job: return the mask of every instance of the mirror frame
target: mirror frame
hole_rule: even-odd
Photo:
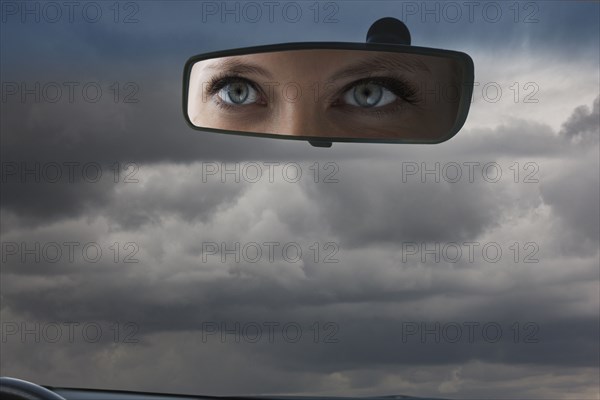
[[[183,75],[183,109],[184,117],[188,125],[195,130],[207,132],[233,135],[279,139],[307,141],[318,147],[327,147],[336,142],[426,144],[436,144],[444,142],[455,136],[463,126],[467,117],[472,99],[474,76],[474,65],[470,56],[466,53],[455,51],[406,45],[370,43],[334,42],[295,42],[287,43],[248,47],[199,54],[189,58],[185,64]],[[446,135],[435,141],[424,141],[405,139],[386,139],[302,136],[266,133],[237,131],[195,126],[190,120],[187,108],[190,76],[193,65],[197,62],[214,58],[281,51],[308,50],[313,49],[354,50],[389,52],[448,57],[457,60],[465,67],[463,71],[463,87],[461,93],[461,102],[459,106],[457,117],[453,126]]]

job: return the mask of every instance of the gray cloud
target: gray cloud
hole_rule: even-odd
[[[570,138],[586,143],[596,143],[600,137],[599,124],[600,116],[599,105],[600,97],[595,98],[591,111],[588,106],[584,105],[576,108],[570,118],[564,123],[560,133]]]

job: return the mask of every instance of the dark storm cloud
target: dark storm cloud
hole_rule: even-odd
[[[490,362],[593,365],[589,349],[594,349],[593,320],[576,301],[571,304],[562,292],[548,292],[544,284],[531,302],[532,286],[519,286],[509,282],[533,279],[523,270],[523,277],[510,272],[509,264],[493,265],[489,279],[477,264],[451,270],[441,269],[439,264],[421,265],[418,259],[405,264],[393,260],[402,242],[481,241],[487,232],[499,228],[505,219],[524,210],[541,206],[538,195],[554,209],[557,219],[567,219],[569,228],[594,240],[593,198],[580,204],[574,215],[566,205],[574,202],[559,195],[564,173],[572,175],[582,171],[593,171],[581,156],[589,150],[553,135],[555,142],[570,146],[565,155],[580,154],[572,170],[561,169],[555,177],[551,174],[541,187],[514,184],[512,178],[501,182],[425,183],[419,178],[403,183],[402,163],[388,158],[375,161],[340,161],[340,182],[323,185],[244,185],[200,184],[198,167],[157,165],[141,176],[141,184],[117,187],[100,213],[108,218],[107,226],[121,225],[123,232],[87,225],[71,235],[110,244],[117,236],[140,244],[139,264],[115,265],[111,259],[92,265],[79,262],[74,266],[30,265],[13,258],[3,267],[3,275],[14,283],[3,287],[3,296],[13,313],[33,319],[137,321],[143,315],[143,336],[161,332],[200,331],[205,321],[219,321],[227,324],[290,320],[308,324],[313,320],[333,321],[340,326],[340,345],[325,347],[322,352],[306,353],[301,346],[265,347],[278,357],[289,350],[294,359],[305,361],[288,367],[301,370],[323,360],[330,360],[324,370],[371,364],[402,363],[442,364],[477,359]],[[341,245],[340,263],[313,265],[306,257],[300,265],[280,261],[270,264],[201,262],[200,243],[227,240],[251,241],[315,239],[315,224],[319,225],[323,238],[334,239]],[[401,362],[390,349],[398,345],[398,329],[402,322],[438,322],[493,321],[507,329],[515,319],[545,327],[539,344],[521,348],[507,340],[494,344],[419,343],[403,349]],[[587,256],[582,266],[561,272],[562,261],[548,262],[561,251],[547,252],[540,268],[560,275],[557,281],[572,288],[569,292],[587,293],[597,252],[579,253]],[[66,240],[68,235],[57,238],[55,229],[48,229],[32,237],[25,231],[12,231],[4,239],[12,242]],[[439,295],[469,302],[445,317],[435,314],[449,311],[434,305]],[[58,276],[69,277],[68,284],[43,277],[47,266]],[[540,312],[554,302],[567,308],[547,314]],[[246,233],[254,227],[249,221],[263,221],[263,232]],[[351,352],[366,335],[373,338],[358,351]],[[431,314],[426,318],[413,309],[417,303]],[[536,135],[516,125],[513,130],[523,136]],[[313,223],[296,227],[297,215]],[[549,238],[535,237],[542,246],[553,243]],[[266,206],[275,218],[259,217]],[[276,204],[293,204],[293,212]],[[29,283],[27,276],[37,276],[40,281]],[[571,190],[580,193],[586,189],[577,186]],[[120,278],[124,271],[133,280]],[[469,284],[478,281],[488,287]],[[214,200],[224,195],[228,201]],[[563,350],[550,352],[552,346]],[[576,333],[578,341],[569,340]]]
[[[34,226],[38,225],[42,222],[46,223],[88,213],[93,213],[109,200],[110,193],[112,189],[111,184],[106,178],[103,182],[89,183],[65,183],[61,184],[44,182],[23,184],[5,182],[1,184],[2,188],[1,200],[3,211],[12,212],[19,216],[19,224]],[[12,162],[5,162],[4,169],[12,167]],[[35,171],[36,163],[30,163],[28,167]]]
[[[363,246],[370,243],[388,244],[395,245],[404,241],[442,240],[468,240],[480,235],[482,231],[497,221],[500,213],[500,204],[491,184],[486,186],[485,182],[470,183],[465,179],[460,184],[444,182],[442,177],[439,183],[435,183],[435,172],[422,179],[420,169],[436,170],[436,162],[422,163],[407,160],[399,163],[389,162],[379,166],[372,162],[356,163],[341,166],[347,176],[352,176],[352,180],[338,185],[328,185],[311,192],[311,200],[321,208],[323,221],[327,223],[330,230],[337,233],[344,244],[350,246]],[[418,178],[406,173],[418,168]],[[348,210],[360,210],[349,217]],[[353,181],[361,183],[358,189]],[[462,169],[466,166],[457,163]],[[442,170],[439,162],[437,169]],[[457,169],[453,167],[452,174]]]
[[[557,215],[562,218],[571,235],[566,235],[563,244],[566,250],[581,252],[587,247],[589,251],[594,252],[598,250],[598,243],[600,236],[600,185],[599,175],[600,165],[598,161],[598,141],[600,134],[600,118],[598,112],[598,98],[595,99],[592,111],[585,105],[576,108],[571,116],[563,125],[561,133],[583,148],[589,148],[589,153],[582,156],[582,161],[578,163],[564,162],[559,172],[545,180],[541,187],[541,192],[544,202],[552,206]]]
[[[425,318],[400,301],[357,303],[352,308],[346,303],[323,305],[301,311],[312,287],[304,284],[296,293],[286,293],[296,298],[294,305],[274,307],[274,302],[286,296],[285,290],[269,285],[264,279],[256,289],[244,290],[242,285],[219,282],[203,285],[197,282],[191,287],[154,287],[143,284],[125,287],[99,276],[94,287],[82,281],[68,289],[69,294],[61,294],[59,290],[37,290],[37,301],[32,301],[29,308],[35,315],[20,308],[29,306],[24,302],[16,303],[10,289],[6,290],[5,299],[18,306],[10,309],[19,318],[4,317],[4,321],[38,323],[77,321],[82,324],[97,321],[133,321],[139,325],[138,337],[143,345],[152,335],[161,332],[183,333],[189,331],[218,343],[220,339],[219,327],[234,333],[227,339],[234,343],[236,328],[242,343],[253,340],[240,337],[242,328],[257,323],[264,331],[263,340],[254,346],[271,365],[280,365],[281,369],[312,371],[332,371],[380,365],[430,365],[463,362],[475,359],[487,362],[550,365],[594,366],[598,348],[596,320],[590,317],[538,317],[533,307],[522,303],[513,305],[521,308],[521,313],[508,311],[507,307],[492,310],[483,306],[459,318]],[[298,324],[307,336],[314,322],[333,325],[319,333],[321,346],[315,346],[311,335],[292,346],[289,342],[271,343],[266,340],[267,325],[271,320],[275,325],[274,331],[278,336],[283,334],[281,328],[287,323]],[[178,300],[169,301],[168,290],[177,290],[182,298],[187,298],[187,305]],[[370,315],[381,306],[395,310],[394,314],[377,316]],[[240,299],[253,298],[252,304],[238,304]],[[10,337],[13,343],[20,338],[20,332]],[[261,306],[270,308],[268,313],[261,312]],[[132,291],[138,292],[137,299],[133,298]],[[151,299],[142,293],[152,293]],[[331,340],[323,342],[329,333]],[[218,302],[209,301],[218,296]]]
[[[267,364],[288,371],[323,374],[369,366],[447,365],[474,360],[497,363],[594,367],[591,356],[597,348],[595,321],[577,301],[559,291],[554,294],[542,283],[539,294],[511,282],[531,279],[530,275],[513,276],[505,264],[493,270],[497,278],[487,277],[476,264],[445,273],[438,263],[417,269],[418,260],[404,266],[393,260],[402,241],[466,241],[479,239],[509,216],[540,205],[539,195],[574,233],[593,239],[598,236],[591,213],[595,208],[593,193],[577,185],[568,192],[587,192],[579,206],[572,209],[573,199],[562,195],[565,173],[570,182],[579,182],[579,172],[594,175],[586,160],[592,150],[563,139],[544,126],[517,123],[498,128],[498,136],[541,144],[546,136],[545,150],[533,152],[563,162],[556,150],[562,146],[564,158],[577,160],[570,169],[552,167],[540,186],[513,185],[512,178],[495,183],[483,181],[451,183],[445,181],[424,183],[419,175],[403,175],[403,165],[414,166],[415,154],[404,149],[396,160],[387,155],[376,161],[340,159],[339,182],[327,184],[224,185],[219,182],[202,183],[199,165],[155,164],[141,170],[138,183],[111,185],[96,210],[71,215],[103,216],[107,222],[98,224],[74,221],[76,229],[61,227],[61,219],[32,235],[15,214],[3,242],[89,240],[108,245],[115,240],[130,240],[140,245],[139,264],[117,265],[109,257],[94,265],[80,260],[73,264],[21,263],[14,256],[3,267],[3,311],[17,321],[138,321],[141,339],[150,340],[154,335],[171,334],[202,336],[203,323],[214,322],[231,325],[268,321],[293,321],[307,326],[316,321],[333,321],[339,329],[339,343],[314,350],[310,343],[254,346],[247,355],[236,351],[236,357],[259,357]],[[273,265],[201,263],[198,247],[205,240],[216,242],[229,238],[252,241],[314,239],[317,224],[323,238],[339,241],[341,263],[313,265],[307,260],[299,266],[279,262]],[[515,344],[508,336],[496,343],[472,343],[402,342],[402,323],[498,323],[507,333],[515,320],[521,323],[533,322],[539,329],[539,343]],[[587,293],[597,255],[591,247],[577,273],[572,265],[556,280],[572,289],[565,293]],[[498,148],[498,141],[490,140],[488,149],[483,142],[474,142],[475,160],[494,160],[519,154],[517,147]],[[461,299],[451,315],[443,317],[436,314],[446,312],[438,303],[439,296]],[[543,257],[543,274],[558,273],[563,263],[551,264]],[[571,307],[548,315],[540,311],[555,303]],[[266,224],[262,233],[245,234],[255,220]],[[549,233],[577,244],[578,235]],[[436,152],[418,162],[444,162]],[[280,385],[261,385],[265,391],[282,390]],[[276,217],[268,219],[261,215],[266,206]],[[287,388],[304,387],[302,377]],[[105,348],[84,347],[95,354]],[[252,382],[239,388],[258,388]],[[536,237],[542,245],[553,241]],[[72,187],[85,188],[87,181]]]
[[[600,97],[597,97],[594,101],[592,108],[586,105],[581,106],[576,108],[571,116],[563,125],[560,133],[569,137],[577,141],[590,142],[594,143],[598,141],[600,137],[600,127],[599,123],[600,119],[600,105],[599,107]]]

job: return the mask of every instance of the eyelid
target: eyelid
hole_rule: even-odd
[[[228,74],[218,75],[214,77],[209,81],[208,86],[206,90],[209,95],[214,95],[225,86],[228,84],[238,82],[243,82],[249,85],[254,89],[262,93],[259,86],[254,82],[244,77],[236,75]]]

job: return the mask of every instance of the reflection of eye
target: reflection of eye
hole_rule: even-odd
[[[227,83],[224,87],[219,90],[218,95],[225,103],[234,105],[238,105],[251,104],[257,101],[258,95],[257,91],[248,83],[243,81],[239,81],[235,82]]]
[[[263,93],[255,83],[245,78],[237,76],[215,76],[209,81],[206,93],[214,98],[215,102],[221,107],[230,109],[237,107],[256,105],[266,105],[265,97]]]
[[[343,99],[347,104],[367,108],[386,105],[397,99],[397,96],[388,90],[377,84],[370,82],[366,82],[355,86],[343,95]]]
[[[418,102],[416,97],[417,91],[411,85],[403,80],[387,77],[376,77],[372,78],[368,78],[353,82],[345,87],[342,91],[341,100],[336,101],[336,105],[344,104],[350,106],[359,107],[363,109],[372,109],[385,106],[400,100],[412,104]]]

